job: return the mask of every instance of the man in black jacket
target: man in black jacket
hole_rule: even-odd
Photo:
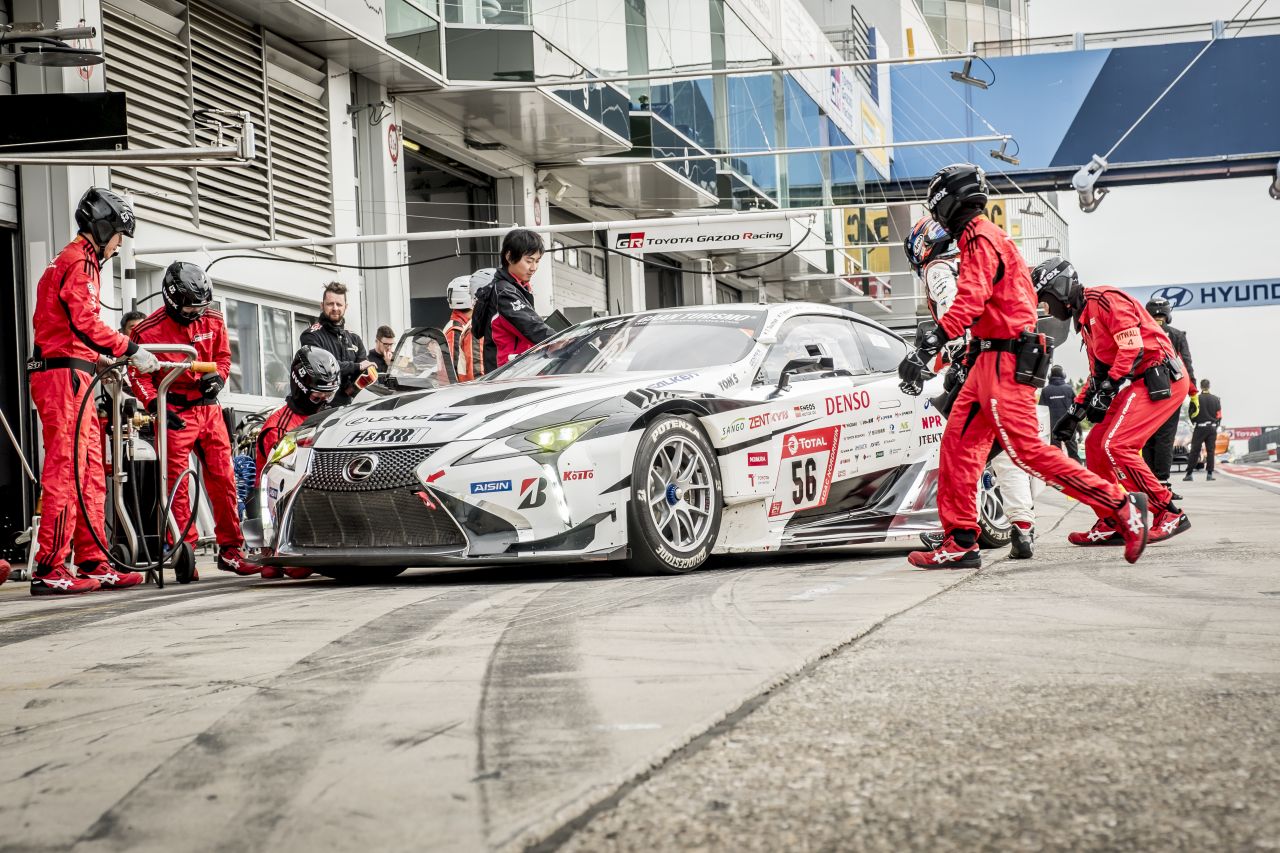
[[[1207,379],[1201,381],[1200,395],[1190,398],[1188,413],[1193,425],[1191,444],[1184,481],[1192,481],[1193,473],[1199,461],[1201,447],[1205,448],[1206,460],[1207,481],[1214,480],[1217,434],[1222,418],[1222,406],[1220,398],[1210,392],[1210,384]]]
[[[332,354],[339,364],[341,384],[332,401],[333,406],[344,406],[350,403],[357,392],[372,380],[368,373],[373,364],[366,357],[366,349],[360,336],[345,328],[346,297],[347,287],[339,282],[330,282],[325,287],[322,304],[322,310],[318,320],[300,335],[300,345],[318,347]]]
[[[1144,445],[1142,453],[1144,460],[1161,483],[1168,487],[1172,465],[1173,448],[1181,412],[1180,407],[1152,435]],[[1182,360],[1187,371],[1192,397],[1197,393],[1195,376],[1188,344],[1185,332],[1169,325],[1172,317],[1172,305],[1166,298],[1156,296],[1146,303],[1146,310],[1162,327]],[[1175,495],[1174,500],[1180,499]]]
[[[1038,404],[1049,408],[1049,424],[1057,424],[1072,405],[1076,391],[1066,379],[1064,368],[1058,364],[1052,366],[1048,385],[1041,390]],[[1065,440],[1053,438],[1051,442],[1054,447],[1060,447],[1072,460],[1079,461],[1077,437],[1073,435],[1070,439]]]

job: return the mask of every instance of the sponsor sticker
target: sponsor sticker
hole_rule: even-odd
[[[871,401],[869,393],[864,390],[827,397],[825,401],[826,413],[829,416],[837,414],[862,410],[870,407]]]
[[[940,443],[942,437],[941,433],[921,434],[918,439],[918,446],[921,446]]]
[[[747,419],[743,417],[739,417],[730,423],[725,425],[721,429],[721,437],[724,438],[735,433],[743,431],[747,428]]]
[[[823,506],[827,502],[836,464],[837,449],[840,438],[840,426],[832,426],[787,434],[782,440],[782,466],[780,488],[778,495],[781,511],[787,513]]]
[[[594,470],[566,470],[562,472],[562,480],[567,481],[572,481],[589,480],[594,478]]]
[[[470,494],[478,494],[502,492],[508,492],[512,490],[512,480],[496,480],[490,481],[474,482],[470,484]]]
[[[795,417],[800,418],[816,415],[817,409],[816,403],[809,403],[794,405],[793,410]]]
[[[545,504],[547,499],[547,481],[545,477],[525,478],[522,482],[520,490],[521,499],[518,509],[530,509],[539,507]]]
[[[413,442],[428,430],[405,427],[379,429],[361,430],[351,434],[342,442],[342,446],[358,446],[403,444]]]
[[[939,429],[943,428],[945,422],[943,417],[940,414],[924,415],[921,421],[921,428],[926,430]]]
[[[777,412],[767,412],[749,416],[747,427],[753,430],[762,427],[785,421],[789,418],[786,411],[779,411]]]
[[[747,462],[748,466],[759,467],[768,465],[769,457],[768,452],[749,452],[747,455]]]

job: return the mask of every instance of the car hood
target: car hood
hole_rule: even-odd
[[[321,449],[433,444],[465,439],[484,439],[505,435],[525,423],[530,430],[545,424],[571,421],[606,400],[620,400],[628,391],[655,386],[670,392],[701,392],[732,372],[733,365],[684,373],[661,371],[620,375],[582,374],[467,383],[429,391],[412,391],[344,408],[323,420],[313,445]]]

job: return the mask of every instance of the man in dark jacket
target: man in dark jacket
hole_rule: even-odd
[[[1049,424],[1057,424],[1070,407],[1075,395],[1075,391],[1067,380],[1062,366],[1054,365],[1051,370],[1049,384],[1040,392],[1039,405],[1049,407]],[[1064,440],[1054,437],[1052,441],[1053,446],[1061,448],[1071,459],[1079,461],[1077,436],[1073,435],[1070,439]]]
[[[339,282],[331,282],[325,286],[321,313],[316,322],[300,335],[300,345],[305,346],[314,346],[329,352],[337,360],[340,369],[341,385],[331,404],[336,407],[349,404],[358,391],[372,381],[372,375],[369,371],[373,364],[366,357],[366,349],[360,336],[345,328],[346,297],[347,287]]]
[[[551,336],[553,332],[535,311],[530,281],[536,271],[544,249],[541,238],[534,232],[527,229],[514,229],[504,237],[501,253],[503,264],[491,283],[482,288],[477,294],[473,333],[484,338],[484,366],[486,375]]]
[[[1181,410],[1174,412],[1145,443],[1142,453],[1144,460],[1158,479],[1167,486],[1169,482],[1172,465],[1173,447],[1181,414]],[[1163,328],[1180,356],[1187,371],[1190,384],[1190,393],[1193,399],[1197,392],[1194,370],[1185,332],[1171,326],[1172,304],[1164,297],[1154,297],[1146,303],[1146,310]]]
[[[1188,406],[1188,413],[1193,426],[1190,450],[1184,481],[1192,481],[1193,473],[1199,462],[1201,447],[1205,449],[1207,481],[1214,480],[1217,432],[1222,420],[1222,406],[1220,398],[1210,392],[1210,384],[1207,379],[1200,382],[1201,390],[1198,396],[1191,397]]]

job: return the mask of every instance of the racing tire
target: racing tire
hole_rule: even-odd
[[[714,450],[693,417],[668,415],[659,417],[649,424],[640,440],[633,463],[630,499],[628,503],[628,537],[631,554],[626,565],[629,572],[646,575],[677,575],[697,570],[706,560],[716,543],[723,510],[721,477]]]
[[[189,543],[183,542],[174,558],[173,565],[176,580],[180,584],[190,584],[194,578],[196,570],[196,560],[193,548]]]
[[[995,476],[989,466],[984,471],[979,483],[978,498],[978,514],[979,530],[978,543],[981,548],[996,549],[1009,546],[1012,533],[1012,523],[1004,511],[1003,498],[995,481]]]
[[[355,585],[367,583],[379,583],[389,581],[406,571],[408,567],[365,567],[357,569],[315,569],[316,573],[333,579],[341,583]]]

